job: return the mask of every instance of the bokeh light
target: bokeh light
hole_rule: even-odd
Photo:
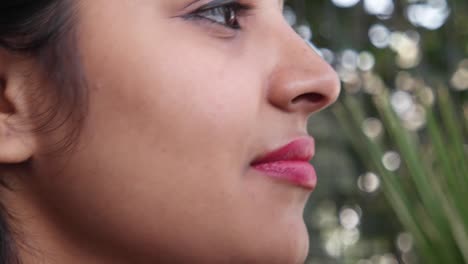
[[[379,189],[380,185],[380,179],[375,173],[369,172],[362,175],[358,178],[358,186],[361,191],[368,193],[373,193],[377,191]]]
[[[372,15],[377,15],[384,19],[389,17],[393,14],[394,10],[394,5],[393,0],[364,0],[364,7],[367,12]]]
[[[382,163],[387,170],[391,171],[395,171],[399,169],[401,164],[401,160],[400,156],[397,152],[393,151],[387,151],[382,158]]]
[[[339,7],[346,8],[354,6],[358,3],[359,3],[360,0],[332,0],[333,4],[334,4]]]
[[[450,14],[450,11],[445,0],[432,0],[425,3],[418,3],[408,6],[407,11],[407,15],[409,20],[413,25],[423,27],[430,30],[435,30],[443,26]]]

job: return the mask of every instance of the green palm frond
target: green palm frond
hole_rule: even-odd
[[[366,166],[377,173],[382,179],[384,193],[402,224],[413,236],[419,254],[425,263],[468,263],[468,163],[466,146],[467,136],[466,126],[467,122],[461,110],[451,97],[448,89],[441,85],[436,92],[437,101],[425,105],[419,102],[413,102],[424,112],[425,126],[420,129],[408,129],[392,106],[391,99],[388,90],[369,96],[377,115],[375,120],[380,120],[385,132],[377,137],[370,137],[362,130],[362,125],[369,117],[356,96],[345,94],[336,106],[334,111],[350,141]],[[393,150],[401,165],[396,168],[385,164],[383,158],[389,150]],[[413,95],[417,99],[417,88]]]

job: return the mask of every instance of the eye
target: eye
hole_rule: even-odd
[[[200,8],[189,15],[188,18],[197,19],[203,19],[216,24],[232,29],[237,30],[241,29],[239,22],[240,12],[249,8],[246,6],[236,2],[232,2],[223,5],[215,6],[208,5]]]

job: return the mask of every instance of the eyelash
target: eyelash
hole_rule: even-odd
[[[242,28],[238,20],[242,12],[250,9],[250,7],[237,2],[229,2],[231,3],[222,4],[218,6],[214,6],[210,7],[209,5],[202,7],[196,10],[187,16],[188,19],[204,20],[207,22],[225,27],[229,29],[236,30],[241,30]]]

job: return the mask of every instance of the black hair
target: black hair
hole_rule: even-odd
[[[53,104],[44,111],[34,114],[37,120],[34,132],[50,132],[62,125],[66,119],[74,118],[78,121],[82,120],[85,111],[77,111],[84,109],[83,105],[85,101],[84,80],[79,65],[79,54],[75,46],[76,42],[74,31],[75,19],[73,4],[74,0],[0,0],[0,50],[35,60],[41,71],[52,87],[40,87],[41,90],[50,89],[46,94],[55,94]],[[0,204],[0,264],[10,264],[19,263],[11,228],[8,225],[8,206]],[[78,134],[79,129],[73,129],[66,139],[59,140],[57,149],[66,149],[71,146]],[[0,184],[5,185],[4,180],[0,174]],[[65,115],[63,109],[68,109]],[[32,89],[28,85],[27,90]],[[37,97],[34,101],[40,101]],[[4,81],[1,76],[0,81]],[[4,187],[0,191],[5,191]]]

